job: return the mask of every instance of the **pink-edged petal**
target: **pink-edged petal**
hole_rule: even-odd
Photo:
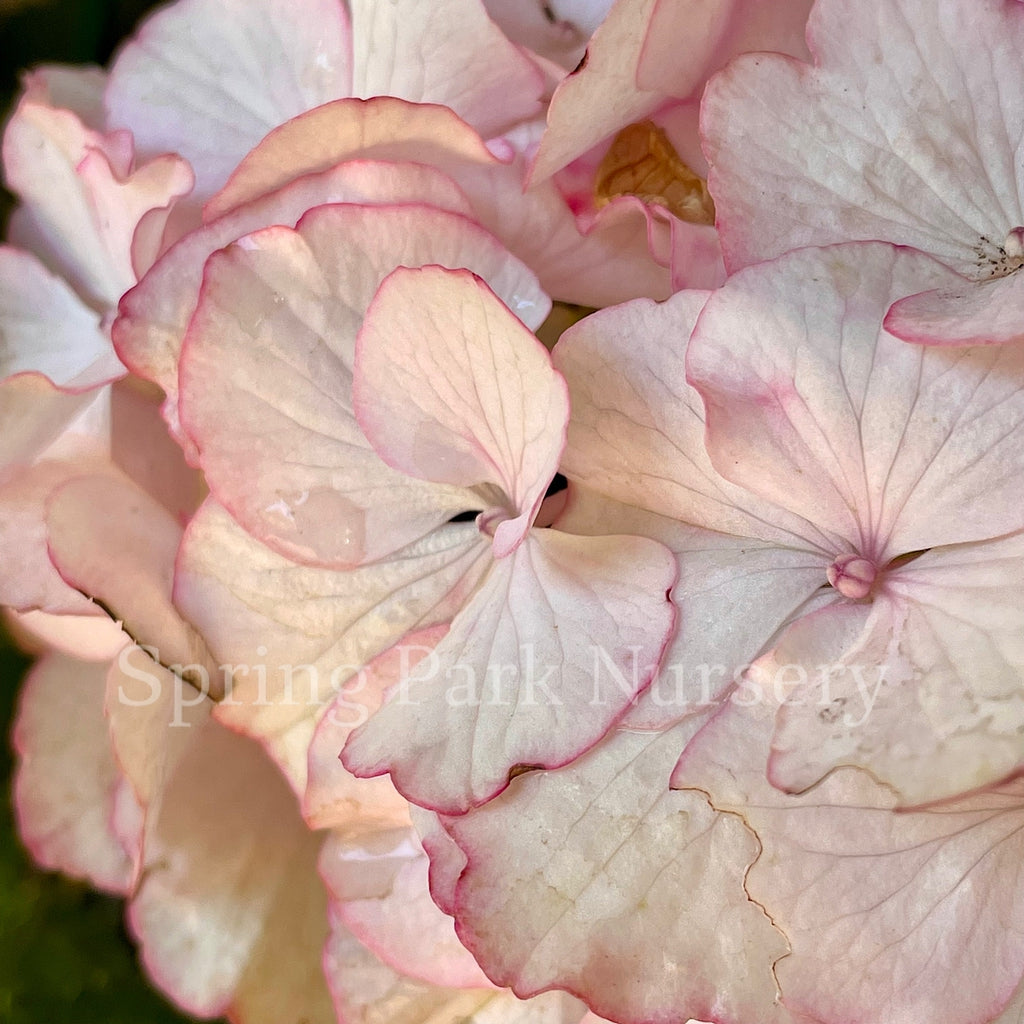
[[[86,128],[99,132],[105,129],[105,113],[103,105],[103,96],[107,80],[107,73],[98,67],[60,65],[39,65],[23,75],[24,94],[30,101],[54,108],[62,108],[75,114]]]
[[[174,701],[167,700],[170,676],[162,674],[163,743],[170,739],[179,745],[146,809],[141,879],[128,910],[129,927],[140,945],[144,965],[156,985],[187,1012],[210,1016],[225,1013],[247,1024],[276,1024],[287,1019],[306,1019],[312,1024],[334,1024],[330,999],[320,967],[320,951],[327,936],[326,894],[315,871],[321,838],[305,829],[293,793],[257,744],[220,726],[209,717],[210,705],[194,707],[188,728],[174,728]],[[144,713],[154,728],[159,720],[149,707],[123,709],[123,727],[131,732],[132,714]]]
[[[547,129],[531,171],[531,184],[541,182],[625,125],[641,119],[661,105],[665,97],[663,93],[638,89],[636,74],[649,22],[658,0],[618,0],[588,43],[586,62],[562,82],[556,90],[547,114]]]
[[[468,203],[454,184],[442,173],[409,164],[391,165],[370,161],[355,162],[298,178],[276,192],[261,196],[184,237],[163,256],[140,283],[123,297],[111,334],[121,358],[136,374],[159,385],[169,395],[164,414],[175,431],[180,434],[177,405],[178,385],[177,369],[182,341],[197,303],[206,259],[216,250],[246,234],[270,224],[294,225],[308,209],[330,203],[425,203],[458,213],[470,212]]]
[[[1013,772],[1024,759],[1024,700],[1020,683],[1024,662],[1020,641],[1024,623],[1018,600],[1024,581],[1024,534],[994,541],[932,550],[887,576],[883,592],[869,605],[850,604],[822,611],[792,626],[753,675],[763,684],[777,676],[798,684],[779,714],[771,761],[771,779],[782,789],[801,792],[839,764],[864,767],[894,791],[902,804],[923,804],[996,783]],[[804,679],[787,670],[783,666],[803,666]]]
[[[538,127],[527,126],[501,141],[502,154],[511,160],[503,164],[486,147],[474,130],[447,108],[379,96],[365,101],[349,99],[327,104],[292,120],[269,135],[242,163],[224,190],[206,206],[208,220],[297,178],[354,159],[416,160],[435,166],[453,178],[470,199],[477,219],[538,273],[546,290],[562,300],[590,305],[603,305],[643,295],[665,299],[672,291],[670,272],[652,257],[647,238],[647,218],[639,203],[609,205],[587,232],[581,232],[575,216],[553,182],[522,192],[527,156],[534,146]]]
[[[583,1005],[564,993],[550,992],[528,1001],[517,1000],[511,993],[487,988],[457,990],[428,985],[400,974],[376,956],[351,933],[336,914],[331,914],[331,934],[324,955],[325,971],[331,986],[339,1019],[349,1024],[464,1024],[468,1021],[482,1024],[595,1024]]]
[[[658,111],[669,101],[696,101],[708,77],[738,53],[750,50],[776,50],[801,56],[807,53],[802,32],[812,0],[782,0],[767,7],[758,0],[718,0],[697,4],[683,0],[617,0],[588,44],[586,61],[558,86],[548,111],[548,127],[533,169],[532,182],[542,181],[619,130]]]
[[[382,706],[387,688],[396,683],[430,653],[447,631],[446,623],[402,637],[400,642],[358,670],[341,688],[317,726],[308,751],[308,782],[302,798],[303,815],[311,828],[332,828],[341,836],[360,836],[368,832],[404,826],[409,822],[409,805],[387,778],[357,779],[341,764],[340,753],[349,735]]]
[[[855,244],[797,252],[737,273],[705,306],[690,345],[687,368],[707,407],[709,455],[721,474],[788,510],[806,517],[836,537],[836,556],[853,550],[881,566],[891,557],[937,545],[983,539],[1019,529],[1024,519],[1019,498],[1019,474],[1024,471],[1024,351],[1015,346],[961,349],[913,346],[897,341],[880,327],[892,298],[950,278],[953,274],[923,255],[880,244]]]
[[[659,299],[667,298],[672,290],[670,271],[652,252],[648,212],[639,201],[630,199],[609,204],[584,230],[555,182],[544,182],[523,193],[522,183],[537,132],[532,125],[505,140],[512,148],[512,162],[490,167],[468,167],[452,172],[470,198],[479,221],[500,238],[510,250],[535,270],[546,291],[559,300],[583,305],[602,306],[644,295]]]
[[[414,478],[459,486],[493,484],[500,490],[508,519],[498,524],[494,533],[495,554],[500,558],[514,550],[528,531],[559,462],[569,413],[566,383],[552,367],[548,351],[480,279],[466,271],[454,273],[435,267],[396,270],[380,285],[357,338],[352,402],[360,425],[375,450],[390,466]]]
[[[50,272],[34,255],[0,245],[0,378],[8,378],[19,374],[38,373],[55,385],[70,391],[84,391],[110,382],[125,373],[101,327],[101,317],[84,304],[63,280]]]
[[[297,565],[256,542],[213,502],[207,502],[190,522],[180,555],[175,587],[176,604],[206,638],[220,665],[229,665],[230,693],[216,708],[219,719],[263,742],[300,795],[306,788],[308,751],[318,721],[343,685],[377,655],[393,646],[407,633],[449,621],[473,591],[491,558],[474,524],[455,524],[396,554],[393,559],[344,573]]]
[[[436,0],[428,5],[415,0],[395,0],[383,6],[373,0],[350,0],[353,30],[353,94],[362,97],[389,95],[415,102],[437,103],[451,108],[485,137],[491,137],[540,112],[545,80],[540,68],[488,18],[482,0]]]
[[[457,889],[457,930],[495,983],[509,985],[523,998],[556,985],[586,1000],[595,1013],[625,1023],[684,1020],[692,1014],[728,1023],[778,1020],[773,966],[787,948],[762,909],[746,897],[743,875],[758,853],[757,842],[738,816],[716,814],[699,793],[670,793],[667,782],[676,758],[696,726],[688,722],[662,734],[616,732],[575,764],[556,772],[527,772],[494,802],[446,825],[469,859]]]
[[[422,846],[429,858],[429,886],[432,899],[445,914],[454,916],[456,904],[456,890],[458,881],[467,864],[466,855],[449,834],[444,825],[444,819],[436,813],[414,805],[410,805],[410,815]]]
[[[91,615],[97,612],[88,599],[67,584],[51,563],[47,547],[46,508],[51,494],[67,481],[93,468],[104,470],[105,464],[96,458],[93,462],[79,461],[44,460],[0,486],[0,562],[3,566],[3,575],[0,579],[0,604],[24,611],[34,609],[63,614]]]
[[[12,741],[18,760],[14,781],[14,798],[19,834],[39,866],[85,879],[104,891],[125,894],[133,868],[112,827],[114,794],[120,778],[103,712],[103,698],[107,664],[87,662],[52,654],[37,664],[24,683]]]
[[[174,565],[182,530],[170,513],[128,479],[111,473],[76,477],[62,484],[48,499],[46,515],[47,540],[51,559],[67,583],[100,603],[138,643],[157,649],[162,663],[203,664],[212,669],[204,641],[180,616],[170,601]]]
[[[450,172],[450,166],[464,163],[490,165],[498,162],[478,134],[449,108],[432,104],[415,104],[387,95],[364,100],[353,98],[339,99],[308,111],[275,128],[240,163],[223,189],[206,204],[203,217],[208,223],[231,210],[275,190],[304,175],[329,169],[347,160],[413,161]]]
[[[153,14],[118,55],[111,71],[105,99],[111,125],[133,130],[138,148],[145,153],[178,152],[190,161],[196,173],[196,194],[203,198],[218,190],[244,155],[272,128],[308,109],[350,93],[351,81],[350,29],[344,5],[336,0],[300,0],[286,8],[269,0],[187,0]]]
[[[1011,344],[1024,342],[1024,274],[1018,272],[1005,277],[983,282],[962,281],[954,288],[925,292],[902,299],[892,305],[884,320],[886,330],[905,341],[921,344],[964,345]]]
[[[22,200],[45,247],[45,254],[81,293],[100,306],[112,306],[135,281],[132,259],[132,237],[141,218],[151,210],[165,208],[192,188],[192,172],[179,156],[162,156],[135,169],[131,137],[125,133],[100,134],[85,127],[71,111],[53,108],[32,98],[31,92],[20,104],[4,133],[3,158],[9,186]]]
[[[570,762],[596,743],[614,724],[649,683],[675,621],[665,594],[675,581],[676,562],[662,545],[637,537],[576,537],[551,530],[536,530],[510,558],[496,562],[478,593],[455,619],[447,636],[438,644],[430,664],[403,681],[393,699],[349,739],[343,758],[347,767],[360,777],[390,772],[397,788],[413,802],[445,813],[461,813],[494,797],[508,785],[510,774],[518,766],[556,767]]]
[[[925,7],[913,0],[874,0],[854,5],[834,0],[816,5],[807,34],[817,64],[814,68],[777,56],[752,55],[738,59],[710,84],[702,109],[702,134],[712,171],[708,182],[716,203],[727,265],[731,270],[804,245],[876,238],[925,250],[968,276],[986,276],[1009,232],[1024,224],[1024,177],[1017,154],[1024,129],[1024,98],[1019,90],[1005,89],[1005,68],[1014,66],[1024,46],[1024,12],[1017,3],[993,0],[970,4],[947,0]]]
[[[347,842],[334,835],[324,844],[319,868],[334,902],[334,914],[358,939],[393,969],[406,977],[442,987],[458,989],[491,987],[489,981],[456,936],[453,919],[442,912],[431,899],[428,883],[428,860],[413,830],[407,827]]]
[[[668,547],[675,555],[680,571],[670,597],[679,609],[678,624],[649,688],[624,721],[632,728],[665,728],[676,720],[709,708],[735,687],[744,672],[786,622],[804,612],[824,581],[828,559],[812,551],[706,530],[624,505],[573,485],[567,507],[554,524],[560,530],[592,536],[619,533],[651,537]]]
[[[926,810],[893,813],[893,795],[864,772],[841,769],[804,797],[789,797],[770,787],[763,776],[774,707],[771,701],[724,709],[689,746],[673,778],[673,785],[694,787],[720,809],[743,815],[760,839],[763,851],[747,875],[747,888],[789,940],[792,952],[775,966],[783,1000],[799,1019],[875,1024],[879,1021],[907,1024],[933,1019],[959,1024],[991,1020],[1012,996],[1024,970],[1024,906],[1021,883],[1024,789],[1019,781]]]
[[[573,481],[624,504],[641,505],[652,512],[741,537],[756,537],[810,550],[827,546],[827,540],[811,523],[787,513],[721,478],[711,464],[704,445],[704,410],[699,394],[685,381],[686,342],[709,293],[684,291],[661,305],[642,299],[589,316],[564,333],[555,350],[553,360],[569,384],[573,410],[562,471]]]
[[[350,205],[318,208],[305,216],[295,231],[278,226],[250,236],[208,262],[201,301],[189,329],[181,370],[183,422],[201,451],[201,463],[213,492],[260,540],[301,561],[333,567],[354,566],[392,553],[462,511],[483,508],[479,496],[463,488],[426,485],[386,466],[368,443],[352,412],[351,375],[357,329],[379,283],[396,265],[430,263],[469,268],[491,282],[506,302],[534,321],[548,306],[529,271],[480,228],[460,217],[422,206],[376,208]]]

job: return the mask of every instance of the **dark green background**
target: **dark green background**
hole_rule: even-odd
[[[59,876],[38,872],[31,866],[14,833],[9,795],[11,766],[9,742],[0,743],[0,941],[0,1024],[173,1024],[188,1019],[175,1014],[147,984],[136,965],[135,952],[123,929],[123,904]],[[0,9],[0,64],[3,76],[0,106],[6,113],[15,95],[21,70],[39,62],[106,63],[115,47],[152,4],[136,0],[62,0],[32,4],[13,14]],[[0,631],[0,730],[7,737],[21,678],[28,664]],[[5,193],[0,214],[5,217],[11,201]]]

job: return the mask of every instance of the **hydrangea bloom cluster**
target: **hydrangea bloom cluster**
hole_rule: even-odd
[[[1024,2],[997,0],[176,0],[144,23],[107,70],[42,67],[30,72],[2,140],[6,181],[20,202],[0,255],[0,598],[11,629],[41,656],[25,683],[15,735],[19,832],[38,862],[127,897],[129,927],[151,980],[187,1013],[248,1024],[921,1024],[1022,1024],[1024,1016],[1024,90]]]

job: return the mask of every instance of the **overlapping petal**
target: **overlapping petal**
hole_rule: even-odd
[[[414,678],[405,679],[396,696],[350,738],[344,753],[345,765],[357,775],[373,776],[389,770],[398,789],[414,803],[446,813],[461,813],[492,798],[507,786],[513,769],[524,766],[554,768],[574,760],[607,732],[651,681],[675,616],[664,595],[675,581],[675,561],[661,545],[638,537],[576,537],[549,529],[532,532],[514,554],[495,563],[483,584],[436,647],[430,666],[418,667]]]
[[[452,109],[488,138],[540,113],[545,80],[540,68],[490,20],[481,0],[443,0],[428,4],[413,0],[394,0],[384,6],[371,0],[350,0],[353,37],[353,96],[393,96],[415,102],[437,103]]]
[[[587,60],[557,88],[549,109],[547,131],[532,171],[532,182],[540,182],[630,123],[642,120],[672,101],[697,105],[705,81],[734,55],[749,50],[776,50],[802,57],[806,52],[802,35],[810,4],[809,0],[783,0],[768,7],[752,0],[721,0],[699,4],[686,0],[617,0],[587,46]],[[693,154],[684,154],[685,159],[701,160],[695,145]]]
[[[351,934],[341,921],[335,918],[325,955],[325,965],[340,1019],[353,1024],[461,1024],[467,1020],[485,1024],[600,1024],[579,1001],[563,993],[551,992],[526,1001],[518,1000],[510,993],[487,988],[456,990],[429,985],[401,975],[377,957]]]
[[[856,239],[878,239],[916,247],[937,257],[984,291],[986,278],[1013,272],[1020,261],[1008,241],[1024,223],[1024,178],[1018,157],[1024,126],[1024,96],[1007,85],[1004,69],[1015,65],[1024,46],[1024,14],[1017,3],[993,0],[976,3],[946,0],[936,5],[878,0],[852,6],[833,1],[816,5],[808,30],[816,66],[812,68],[781,57],[747,56],[736,61],[711,84],[703,110],[702,123],[727,266],[732,269],[802,246]],[[947,304],[934,341],[972,340],[991,329],[994,295],[972,298],[957,312]],[[922,299],[892,323],[900,335],[912,338],[931,333],[936,310]],[[1012,304],[998,319],[1021,315],[1020,292],[1016,288],[997,297]]]
[[[689,337],[709,293],[686,290],[662,305],[640,300],[594,314],[567,331],[554,351],[554,361],[569,383],[573,409],[563,467],[565,474],[585,487],[620,502],[720,532],[769,540],[813,550],[828,543],[812,521],[794,516],[723,479],[711,464],[704,444],[704,408],[699,394],[687,383],[685,361]]]
[[[295,225],[306,211],[323,204],[340,203],[378,204],[420,202],[455,212],[468,212],[468,205],[457,189],[443,174],[409,164],[391,165],[370,161],[349,163],[321,174],[302,176],[285,187],[242,205],[181,239],[120,302],[119,315],[111,330],[119,355],[136,374],[159,385],[168,394],[164,417],[187,449],[187,438],[182,438],[178,415],[178,362],[185,333],[198,300],[206,259],[216,250],[253,231],[271,224]]]
[[[808,666],[807,678],[789,677],[795,687],[778,718],[769,768],[772,781],[782,789],[800,792],[839,765],[863,766],[897,793],[901,804],[923,804],[990,785],[1016,772],[1024,757],[1024,695],[1020,684],[1024,663],[1024,615],[1019,604],[1024,580],[1024,536],[1017,534],[987,543],[934,549],[889,575],[883,592],[870,606],[852,605],[813,615],[792,626],[766,661],[755,667],[754,677],[764,682],[788,665]]]
[[[171,151],[185,156],[196,172],[196,197],[205,198],[220,188],[241,158],[272,128],[311,107],[350,94],[352,75],[350,27],[344,5],[337,0],[303,0],[286,8],[269,0],[184,0],[154,14],[122,50],[113,64],[105,99],[111,126],[131,129],[141,152],[153,154]]]
[[[689,375],[707,404],[709,455],[722,475],[819,526],[838,540],[837,555],[852,549],[881,565],[893,557],[933,546],[995,537],[1022,527],[1020,487],[1024,430],[1024,353],[1012,347],[944,351],[900,344],[880,327],[891,299],[953,275],[925,256],[879,244],[863,244],[794,253],[738,274],[708,302],[696,327],[689,355]]]
[[[464,488],[425,485],[387,467],[363,436],[352,410],[351,379],[356,333],[379,283],[397,265],[432,263],[473,269],[490,282],[512,307],[536,323],[548,306],[531,273],[486,233],[462,218],[422,206],[376,208],[351,205],[319,208],[305,215],[295,231],[278,226],[247,237],[209,262],[200,303],[191,323],[180,370],[182,420],[201,451],[201,463],[214,494],[260,539],[301,562],[343,568],[380,558],[421,537],[459,512],[480,507],[479,498]]]
[[[114,801],[120,775],[114,758],[103,710],[103,695],[107,666],[52,654],[37,663],[23,685],[12,742],[19,761],[14,780],[14,800],[20,836],[40,866],[84,879],[104,890],[124,895],[132,874],[132,865],[113,828]]]
[[[506,518],[493,528],[495,556],[502,557],[518,547],[532,524],[561,457],[569,411],[566,383],[552,366],[548,352],[506,305],[478,278],[467,272],[451,274],[435,266],[396,270],[382,283],[367,314],[357,339],[353,403],[359,424],[376,452],[393,468],[413,478],[457,486],[490,485],[498,490],[497,504]]]
[[[728,1022],[781,1020],[772,965],[787,951],[785,941],[761,908],[747,898],[743,875],[758,853],[757,842],[738,816],[715,813],[701,794],[669,792],[666,784],[672,765],[700,718],[660,734],[617,731],[575,764],[557,771],[526,773],[494,802],[446,825],[469,859],[456,891],[458,933],[496,983],[510,985],[522,998],[555,986],[580,994],[597,1014],[627,1022],[680,1020],[692,1015]]]
[[[301,819],[293,792],[256,744],[225,729],[210,718],[211,703],[194,705],[187,728],[173,728],[175,691],[170,675],[152,664],[151,671],[161,684],[156,702],[140,711],[179,745],[157,789],[142,798],[146,812],[140,882],[128,910],[129,926],[142,947],[142,958],[155,984],[191,1013],[210,1015],[226,1012],[248,1024],[277,1024],[292,1014],[316,1024],[334,1024],[333,1007],[318,961],[327,933],[326,894],[315,870],[322,838],[308,831]],[[126,758],[127,746],[118,745],[124,769],[131,780],[141,772],[143,794],[164,741],[154,747],[133,746],[141,761]],[[115,720],[119,728],[131,731],[139,709],[128,708]]]
[[[672,285],[665,255],[652,256],[649,219],[638,201],[611,204],[585,233],[559,190],[551,182],[522,192],[528,154],[534,149],[540,125],[526,125],[493,145],[507,163],[492,155],[472,128],[445,108],[380,97],[365,101],[344,100],[310,111],[271,133],[242,163],[224,190],[206,207],[208,219],[300,176],[358,158],[425,161],[448,174],[470,199],[475,216],[538,274],[546,291],[561,300],[591,305],[604,305],[642,295],[663,299],[671,293]]]
[[[320,859],[320,870],[334,901],[334,915],[365,945],[392,968],[409,978],[453,989],[490,988],[490,983],[455,934],[454,922],[432,902],[428,885],[428,859],[411,827],[381,832],[374,837],[347,842],[333,835],[325,844]]]
[[[187,164],[178,156],[164,155],[135,168],[132,138],[127,132],[100,132],[86,127],[72,111],[51,106],[33,89],[21,101],[4,134],[3,161],[9,187],[18,195],[49,260],[60,269],[78,291],[101,308],[114,305],[122,293],[136,281],[131,255],[135,230],[145,214],[164,209],[191,189],[194,180]]]
[[[708,793],[715,807],[743,815],[760,839],[763,851],[746,876],[751,897],[761,903],[791,944],[791,953],[775,966],[783,999],[799,1019],[908,1024],[933,1017],[952,1022],[991,1020],[1013,995],[1024,969],[1021,851],[1024,792],[1019,781],[923,810],[893,813],[893,794],[862,771],[840,770],[802,798],[784,795],[766,783],[763,770],[775,707],[770,700],[718,715],[689,746],[672,783]]]
[[[175,584],[175,598],[185,617],[203,633],[220,665],[231,665],[231,697],[218,704],[217,715],[221,720],[263,741],[300,795],[306,790],[308,749],[317,723],[337,691],[369,661],[398,642],[406,633],[449,621],[474,591],[489,561],[488,548],[473,523],[447,526],[383,562],[344,572],[299,565],[253,540],[220,506],[208,501],[190,523],[183,542]]]

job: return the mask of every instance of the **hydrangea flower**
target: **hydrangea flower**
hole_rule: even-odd
[[[705,612],[719,650],[698,635],[695,649],[687,648],[686,597],[682,596],[683,630],[665,665],[715,666],[706,691],[712,699],[738,683],[734,670],[770,650],[775,663],[761,662],[758,686],[779,686],[790,695],[780,710],[770,764],[771,780],[787,791],[802,791],[842,763],[867,767],[909,804],[949,797],[1002,779],[1021,761],[1019,603],[1022,514],[1019,436],[1024,428],[1020,347],[946,350],[906,345],[881,327],[893,296],[945,284],[955,275],[927,257],[875,243],[794,252],[737,273],[703,305],[683,293],[661,307],[631,303],[582,322],[559,345],[557,361],[569,381],[575,410],[564,466],[569,479],[611,498],[716,534],[685,533],[669,546],[682,549],[683,569],[696,561],[695,591],[704,592],[709,572],[736,579],[727,601]],[[691,711],[669,692],[665,716]]]
[[[909,341],[950,344],[985,344],[1024,340],[1024,277],[1017,272],[1024,263],[1024,179],[1019,156],[1024,132],[1024,92],[1006,79],[1005,69],[1017,66],[1024,43],[1024,9],[1017,0],[876,1],[855,4],[824,0],[816,4],[807,32],[815,62],[813,68],[780,56],[747,56],[736,61],[712,82],[703,108],[701,132],[713,170],[708,184],[720,209],[720,230],[727,267],[734,269],[803,245],[873,238],[916,247],[955,269],[962,279],[898,299],[886,318],[888,329]]]

